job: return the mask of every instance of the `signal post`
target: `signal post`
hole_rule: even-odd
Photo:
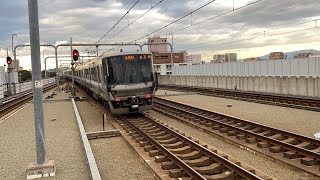
[[[6,60],[7,60],[7,65],[8,65],[7,69],[8,77],[8,87],[7,92],[8,90],[8,96],[11,96],[12,95],[11,88],[11,79],[10,75],[12,67],[11,69],[12,60],[11,57],[8,56]]]

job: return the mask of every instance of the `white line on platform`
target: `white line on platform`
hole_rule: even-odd
[[[72,98],[72,102],[74,110],[78,124],[80,132],[81,137],[85,151],[87,159],[89,166],[91,172],[92,180],[101,180],[101,178],[96,162],[90,145],[84,128],[80,115],[75,102],[74,98]]]
[[[30,104],[30,102],[22,106],[15,111],[11,113],[11,114],[7,116],[2,119],[0,119],[0,124],[6,120],[7,119],[14,115],[24,108],[28,105]]]

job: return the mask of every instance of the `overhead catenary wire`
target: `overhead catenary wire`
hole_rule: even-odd
[[[264,30],[257,32],[246,34],[240,36],[227,38],[215,39],[217,40],[201,43],[199,45],[207,44],[211,44],[210,43],[222,40],[227,40],[234,39],[238,38],[243,37],[254,35],[261,34],[265,34],[271,31],[273,31],[286,28],[291,27],[298,25],[300,25],[310,23],[318,20],[310,20],[308,21],[300,22],[291,24],[278,27],[270,29]]]
[[[187,17],[203,8],[207,6],[216,1],[218,0],[212,0],[207,3],[192,11],[173,21],[162,27],[158,29],[153,31],[154,32],[148,33],[148,34],[141,37],[131,42],[133,42],[137,41],[149,36],[151,34],[153,34],[157,32],[162,30],[162,29],[166,28],[171,25]]]
[[[160,0],[160,1],[149,9],[137,18],[122,29],[117,33],[108,39],[106,42],[110,41],[112,39],[128,28],[130,26],[140,19],[156,7],[164,1],[166,0]]]
[[[227,11],[218,15],[212,17],[205,20],[199,22],[195,24],[181,28],[170,33],[176,33],[183,30],[187,29],[196,25],[198,25],[210,20],[215,19],[219,17],[223,16],[236,11],[244,8],[254,4],[261,1],[262,0],[259,0],[246,5],[240,7],[230,11]],[[268,13],[273,15],[282,12],[284,12],[291,9],[303,6],[307,6],[310,5],[315,2],[320,2],[318,1],[312,1],[310,2],[293,6],[291,6],[287,8],[275,11]],[[256,18],[251,18],[250,20],[258,19],[258,17]],[[168,35],[168,33],[164,34],[167,35]],[[244,22],[243,20],[242,22]]]
[[[207,3],[188,13],[175,20],[160,28],[139,38],[129,42],[132,43],[142,39],[149,36],[151,34],[153,34],[165,28],[166,28],[171,25],[185,18],[194,13],[207,6],[216,1],[218,0],[212,0]],[[108,52],[114,49],[115,48],[112,48],[107,51]]]
[[[99,43],[102,39],[106,37],[118,24],[122,21],[127,14],[129,14],[129,13],[136,5],[140,0],[137,0],[130,8],[127,12],[126,10],[126,13],[112,26],[101,38],[94,43],[95,44]],[[90,47],[85,50],[87,50],[91,48],[93,46],[90,46]]]
[[[312,30],[315,29],[319,29],[319,27],[313,27],[311,28],[306,28],[297,30],[289,31],[278,33],[271,34],[267,35],[252,37],[243,39],[239,39],[232,41],[225,42],[219,43],[204,46],[200,46],[191,48],[188,49],[196,49],[201,48],[212,47],[225,44],[233,43],[243,41],[252,40],[263,37],[269,37],[281,35],[293,33],[304,31]],[[242,37],[238,37],[236,38],[240,38]]]

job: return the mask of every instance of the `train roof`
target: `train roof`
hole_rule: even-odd
[[[117,52],[119,53],[115,53],[103,55],[99,57],[95,58],[89,62],[84,63],[79,65],[78,68],[82,69],[83,68],[90,67],[90,65],[95,64],[97,64],[97,62],[95,61],[109,57],[124,55],[140,54],[151,54],[151,52]],[[63,72],[68,72],[72,70],[70,69],[68,69]]]
[[[121,55],[134,54],[151,54],[151,52],[117,52],[119,53],[107,54],[102,56],[98,59],[102,59],[108,57],[117,56]]]

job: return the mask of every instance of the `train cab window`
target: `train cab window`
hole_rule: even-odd
[[[108,65],[108,73],[109,71],[108,82],[111,84],[119,84],[123,83],[123,69],[122,60],[121,56],[116,56],[118,57],[112,57],[107,59]]]
[[[143,82],[151,81],[152,79],[151,65],[150,60],[142,60],[144,61],[139,61],[140,73],[140,81]]]

